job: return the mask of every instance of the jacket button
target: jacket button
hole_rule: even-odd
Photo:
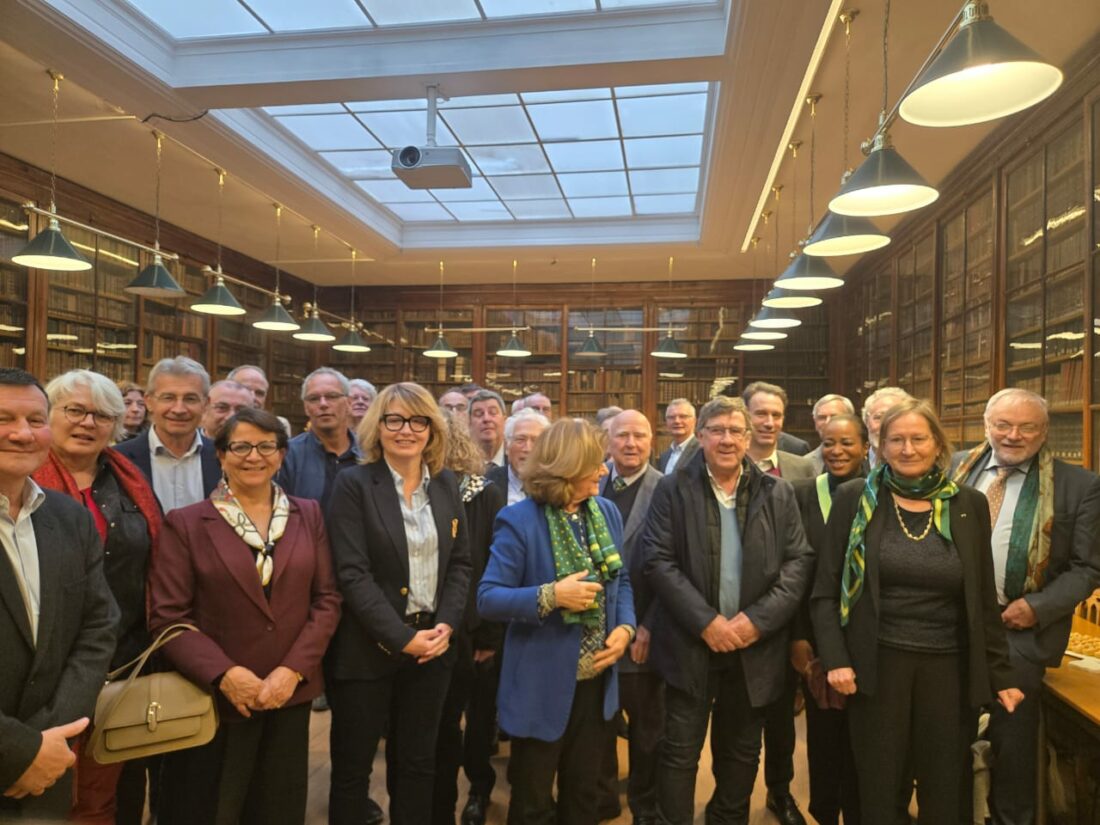
[[[401,587],[399,593],[403,596],[407,596],[409,591],[407,587]]]

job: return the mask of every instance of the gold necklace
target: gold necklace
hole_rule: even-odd
[[[905,536],[914,542],[918,542],[923,540],[930,534],[934,519],[934,505],[929,511],[929,517],[928,522],[922,533],[918,536],[911,533],[908,529],[901,514],[901,510],[895,496],[893,503],[898,522]]]

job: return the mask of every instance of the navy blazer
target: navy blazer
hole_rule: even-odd
[[[153,479],[149,433],[151,428],[147,428],[136,436],[118,444],[114,448],[137,466],[153,488]],[[208,497],[221,479],[222,471],[212,440],[200,435],[202,442],[200,453],[202,472],[204,497]]]
[[[537,592],[541,586],[557,579],[544,505],[529,498],[502,509],[497,516],[489,562],[478,589],[478,607],[483,619],[508,622],[497,699],[500,726],[511,735],[554,742],[564,735],[573,702],[581,640],[581,625],[564,623],[561,611],[554,610],[545,618],[538,617]],[[615,578],[605,584],[607,632],[621,625],[636,626],[628,569],[625,563]],[[611,667],[605,682],[603,717],[609,720],[619,708],[617,666]],[[622,521],[617,507],[606,499],[596,498],[616,546],[622,547]]]

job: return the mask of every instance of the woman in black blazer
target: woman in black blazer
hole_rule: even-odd
[[[858,772],[863,825],[891,825],[904,819],[913,778],[917,782],[920,825],[969,821],[969,747],[976,735],[976,709],[995,698],[1011,712],[1023,696],[1015,687],[994,587],[989,508],[983,495],[972,488],[955,485],[945,474],[952,448],[929,403],[911,398],[890,408],[881,422],[879,463],[865,481],[853,480],[840,486],[833,501],[811,599],[811,614],[820,656],[832,687],[847,696],[850,732]]]
[[[365,464],[339,473],[331,496],[327,518],[337,577],[345,602],[345,612],[326,659],[332,710],[330,745],[332,768],[329,804],[329,825],[361,825],[365,818],[371,767],[379,738],[385,733],[398,755],[391,779],[390,820],[394,825],[425,825],[431,817],[437,731],[455,657],[450,642],[453,630],[463,621],[470,583],[470,563],[464,510],[455,475],[442,467],[446,448],[446,424],[432,395],[415,383],[397,383],[382,390],[359,426],[358,437]]]
[[[809,616],[810,590],[805,596],[793,629],[790,653],[792,668],[804,678],[806,698],[806,740],[810,792],[809,811],[819,825],[839,825],[842,813],[844,825],[861,825],[858,786],[843,697],[827,686],[826,675],[816,651],[817,647]],[[831,418],[823,431],[822,454],[825,472],[815,478],[792,481],[807,538],[817,557],[824,551],[826,526],[832,513],[833,498],[842,483],[862,477],[869,446],[866,428],[858,415],[840,414]]]

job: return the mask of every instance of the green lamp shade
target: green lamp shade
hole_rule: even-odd
[[[881,248],[889,244],[891,240],[889,236],[877,229],[869,219],[865,218],[828,212],[811,236],[802,250],[804,255],[824,257],[861,254]]]
[[[655,350],[651,351],[650,356],[661,359],[683,359],[688,356],[682,351],[671,330],[665,338],[662,338]]]
[[[757,352],[774,350],[775,346],[773,344],[761,341],[741,338],[734,345],[732,349],[745,352]]]
[[[333,345],[333,349],[343,352],[362,353],[370,352],[371,348],[366,343],[356,330],[351,329],[335,344]]]
[[[221,316],[231,316],[244,315],[246,311],[227,288],[223,278],[219,275],[213,285],[194,303],[190,304],[190,309],[198,313]]]
[[[825,261],[820,258],[800,254],[793,260],[775,282],[776,286],[786,290],[805,291],[817,291],[835,288],[842,286],[844,282]]]
[[[297,331],[293,333],[292,337],[296,339],[311,342],[328,342],[336,340],[336,336],[331,331],[320,319],[316,309],[311,316],[307,319],[305,325]]]
[[[600,358],[605,357],[607,353],[600,345],[594,334],[594,331],[590,330],[588,336],[584,341],[582,345],[575,353],[573,357],[588,358]]]
[[[521,358],[530,356],[531,352],[524,346],[513,329],[512,334],[506,344],[496,351],[496,356]]]
[[[458,354],[446,341],[441,333],[429,348],[424,351],[424,355],[431,358],[444,359],[455,358]]]
[[[251,325],[256,328],[267,331],[284,332],[298,330],[300,326],[282,305],[277,294],[272,304],[264,314]]]
[[[904,213],[929,205],[940,195],[881,135],[871,152],[856,171],[843,183],[839,191],[829,203],[829,209],[837,214],[867,217]]]
[[[57,218],[51,216],[47,228],[37,235],[16,255],[11,258],[13,262],[28,267],[54,271],[84,271],[90,269],[92,265],[62,235]]]
[[[968,18],[914,84],[912,89],[900,104],[899,113],[904,120],[917,125],[933,127],[947,127],[981,123],[1019,112],[1049,97],[1063,83],[1063,73],[1001,27],[981,10],[981,3],[966,8]]]
[[[763,306],[781,309],[795,309],[815,307],[823,304],[823,299],[815,295],[808,294],[804,292],[789,292],[783,288],[775,286],[768,293],[762,301]]]
[[[742,332],[740,338],[755,341],[773,341],[787,339],[788,333],[779,330],[759,329],[749,328]]]
[[[153,262],[147,266],[123,289],[126,292],[148,298],[169,299],[179,299],[186,295],[185,290],[178,284],[164,265],[162,257],[158,254],[154,254]]]
[[[784,310],[771,307],[763,307],[749,322],[749,326],[761,329],[788,329],[801,325],[801,320]]]

